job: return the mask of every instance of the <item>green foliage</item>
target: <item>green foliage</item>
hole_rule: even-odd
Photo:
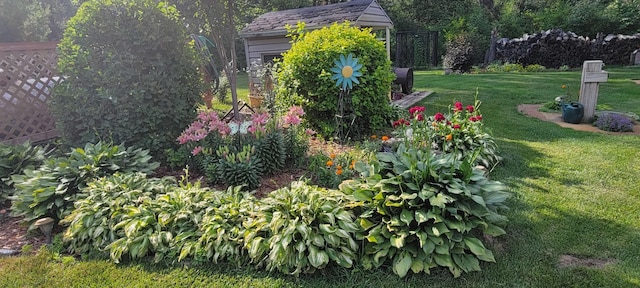
[[[281,68],[278,74],[278,92],[276,101],[279,107],[288,107],[293,104],[302,106],[307,114],[308,125],[322,135],[332,137],[336,129],[335,125],[338,112],[339,88],[333,80],[330,70],[334,66],[334,62],[342,55],[353,54],[363,66],[360,71],[364,74],[358,78],[360,84],[355,85],[350,93],[352,106],[347,107],[349,114],[353,113],[356,117],[351,131],[361,135],[370,135],[372,131],[387,127],[390,119],[391,106],[389,104],[388,94],[394,75],[391,70],[391,63],[387,58],[384,43],[376,39],[369,29],[362,29],[351,27],[345,22],[309,32],[302,32],[295,37],[291,49],[284,53]]]
[[[193,255],[197,259],[207,259],[215,263],[226,261],[239,265],[248,262],[248,254],[244,246],[244,236],[246,230],[242,224],[248,219],[255,216],[257,212],[257,201],[252,195],[245,193],[241,193],[240,187],[230,188],[224,193],[219,193],[212,200],[199,226],[200,237],[190,245],[185,245],[181,252],[179,260],[183,259],[188,255]]]
[[[406,148],[402,143],[396,153],[386,152],[377,154],[378,163],[368,165],[358,165],[358,169],[366,178],[360,181],[345,181],[339,189],[364,203],[363,212],[360,216],[360,225],[366,231],[359,236],[364,239],[364,253],[361,263],[367,270],[387,264],[391,266],[396,274],[403,278],[410,270],[416,273],[429,273],[430,269],[438,266],[447,267],[456,278],[463,272],[480,271],[480,261],[495,262],[492,252],[486,248],[474,233],[482,232],[495,236],[506,233],[495,224],[504,223],[507,218],[497,213],[499,208],[506,208],[503,203],[508,196],[503,185],[498,182],[488,180],[481,170],[472,167],[472,163],[467,160],[460,161],[449,155],[433,155],[430,151],[413,148]]]
[[[16,216],[24,216],[24,221],[30,224],[42,217],[51,217],[55,219],[62,219],[71,212],[75,201],[85,196],[81,191],[89,181],[118,172],[137,172],[150,173],[160,165],[156,163],[150,163],[151,158],[147,150],[129,148],[99,142],[95,145],[87,143],[84,148],[76,148],[71,151],[66,158],[56,158],[46,160],[43,165],[35,169],[25,169],[24,174],[11,176],[16,188],[15,194],[11,197],[12,203],[12,214]]]
[[[256,156],[255,147],[251,145],[242,146],[242,151],[235,152],[227,146],[220,147],[216,152],[219,159],[216,165],[217,173],[217,179],[224,179],[224,183],[231,186],[238,186],[245,185],[243,189],[250,191],[258,187],[260,184],[263,168],[261,159]]]
[[[546,70],[546,67],[538,64],[531,64],[533,65],[529,65],[525,67],[524,66],[524,71],[529,72],[541,72]]]
[[[266,197],[259,201],[260,213],[249,220],[246,225],[245,244],[252,261],[259,265],[266,265],[266,269],[270,271],[277,270],[284,273],[296,275],[303,273],[308,273],[324,268],[331,262],[347,268],[353,267],[357,260],[358,244],[355,240],[355,233],[359,231],[359,227],[355,220],[355,215],[346,207],[353,199],[339,191],[322,189],[316,186],[310,186],[302,182],[293,182],[290,187],[286,187],[272,192]]]
[[[446,53],[443,60],[443,66],[446,71],[450,71],[456,73],[462,73],[469,72],[473,65],[473,47],[468,34],[464,33],[451,37],[453,38],[446,41]]]
[[[62,74],[67,76],[64,81],[56,86],[51,108],[66,144],[76,146],[100,140],[109,140],[150,150],[153,155],[161,156],[164,150],[172,147],[182,128],[188,124],[195,114],[195,105],[200,99],[200,78],[196,69],[194,50],[187,46],[187,36],[174,7],[151,0],[86,1],[70,21],[58,48],[59,52],[58,68]]]
[[[41,41],[45,41],[51,31],[49,25],[49,19],[51,12],[49,8],[40,1],[34,0],[23,0],[19,1],[13,0],[0,0],[0,42],[12,42],[31,41],[36,42]]]
[[[301,166],[306,158],[307,152],[309,149],[309,134],[306,132],[312,130],[308,130],[304,131],[299,127],[291,127],[285,130],[283,135],[284,137],[285,152],[286,154],[285,162],[287,167],[297,167]]]
[[[0,143],[0,203],[2,203],[13,194],[13,181],[11,178],[12,175],[22,174],[25,169],[34,169],[40,166],[51,153],[53,150],[33,145],[28,141],[20,145],[8,145]]]
[[[60,222],[69,226],[64,233],[65,244],[70,252],[81,255],[95,253],[103,253],[109,245],[118,239],[125,236],[124,229],[114,229],[126,216],[128,212],[133,212],[132,208],[138,205],[145,204],[157,194],[166,193],[170,183],[175,185],[175,181],[171,178],[157,179],[148,179],[144,173],[115,173],[114,175],[97,179],[90,182],[82,189],[86,197],[75,201],[75,209]],[[132,225],[131,229],[136,228]]]
[[[261,171],[262,174],[272,174],[281,171],[284,167],[287,154],[286,151],[285,140],[282,132],[278,130],[267,133],[256,141],[255,151],[255,155],[260,161],[262,170]]]

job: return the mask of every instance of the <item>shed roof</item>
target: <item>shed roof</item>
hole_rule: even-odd
[[[264,13],[240,31],[239,35],[244,38],[264,36],[272,36],[287,35],[285,25],[288,24],[294,27],[299,22],[305,22],[305,27],[311,29],[317,29],[338,22],[350,21],[357,26],[364,26],[376,28],[393,27],[393,23],[375,0],[354,0],[335,4],[300,8]],[[367,21],[366,16],[377,18],[375,21]]]

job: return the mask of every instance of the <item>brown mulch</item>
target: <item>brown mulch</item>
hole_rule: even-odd
[[[9,217],[9,208],[6,202],[5,204],[0,204],[0,248],[7,254],[9,250],[17,252],[21,251],[22,247],[26,245],[31,245],[33,249],[30,250],[37,251],[39,247],[45,244],[45,237],[40,232],[34,231],[27,233],[28,226],[21,224],[22,217]]]
[[[605,133],[615,135],[640,135],[640,125],[634,125],[633,132],[614,132],[604,131],[588,123],[574,124],[567,123],[562,120],[561,113],[554,113],[542,112],[538,110],[542,107],[542,104],[522,104],[517,106],[518,111],[528,116],[534,117],[544,121],[552,122],[562,127],[569,128],[576,130],[582,131],[593,132]]]

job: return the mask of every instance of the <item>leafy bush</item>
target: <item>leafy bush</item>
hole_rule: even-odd
[[[259,265],[266,265],[266,269],[270,271],[277,270],[284,273],[297,275],[301,273],[308,273],[325,267],[330,263],[335,263],[343,267],[350,268],[357,262],[357,256],[358,244],[355,240],[355,233],[360,230],[353,213],[347,209],[347,205],[351,202],[352,198],[338,191],[322,189],[316,186],[310,186],[302,182],[294,182],[290,186],[272,192],[266,197],[259,201],[260,212],[246,222],[245,244],[252,261]]]
[[[454,73],[462,73],[469,72],[473,65],[473,47],[470,40],[470,36],[466,33],[462,33],[455,36],[448,40],[445,45],[446,53],[443,59],[443,66],[446,71],[450,71]]]
[[[177,186],[174,178],[166,178],[160,179],[154,178],[148,179],[144,173],[129,173],[123,174],[118,172],[113,175],[97,179],[90,182],[83,189],[83,193],[87,196],[75,202],[75,209],[60,222],[69,226],[64,234],[65,243],[70,252],[77,254],[103,253],[109,245],[118,239],[125,236],[123,229],[114,229],[116,225],[121,222],[133,206],[146,203],[157,194],[165,193],[171,186]]]
[[[244,240],[245,230],[243,224],[248,219],[255,216],[257,212],[257,200],[249,194],[240,192],[239,186],[234,188],[230,188],[224,193],[218,193],[209,206],[199,225],[199,232],[200,236],[196,241],[189,245],[185,245],[181,252],[179,260],[183,259],[189,255],[193,255],[197,259],[207,259],[215,263],[224,260],[240,265],[249,261],[248,253],[244,247]]]
[[[58,69],[67,78],[56,87],[51,107],[64,140],[70,145],[76,147],[85,143],[109,140],[150,150],[155,157],[174,145],[174,140],[195,115],[195,105],[200,99],[201,80],[196,68],[194,51],[186,44],[187,35],[175,8],[152,0],[114,0],[110,1],[86,1],[71,20],[58,47],[59,52]]]
[[[12,203],[12,213],[16,216],[25,216],[24,221],[31,223],[42,217],[51,217],[55,219],[62,219],[71,212],[75,201],[86,196],[80,193],[86,183],[100,177],[110,175],[116,172],[137,172],[150,173],[160,165],[156,163],[150,163],[151,158],[147,150],[129,148],[100,142],[94,145],[87,142],[84,148],[76,148],[71,151],[66,158],[49,159],[36,169],[25,169],[24,174],[11,176],[16,188],[15,195],[11,197]]]
[[[546,70],[546,67],[538,64],[530,64],[532,65],[528,65],[523,69],[527,72],[542,72]]]
[[[338,114],[339,88],[329,72],[341,55],[353,54],[363,66],[360,71],[363,75],[358,78],[360,84],[354,86],[350,92],[351,104],[348,113],[353,113],[356,117],[351,130],[362,135],[370,135],[371,131],[375,131],[387,126],[391,117],[391,107],[389,103],[388,94],[394,75],[391,70],[391,64],[387,57],[384,44],[376,39],[369,29],[350,27],[348,22],[308,32],[303,32],[295,37],[291,49],[284,53],[282,64],[278,73],[278,92],[276,101],[279,107],[287,108],[291,105],[301,105],[307,114],[308,124],[323,136],[332,136],[336,130],[336,115]]]
[[[246,145],[237,153],[230,150],[228,146],[220,147],[216,153],[220,160],[215,165],[217,172],[216,179],[224,179],[224,183],[231,186],[238,186],[245,185],[244,189],[250,191],[259,187],[263,169],[262,166],[262,160],[255,155],[255,148],[251,145]]]
[[[347,181],[340,185],[340,190],[364,202],[364,211],[360,216],[360,224],[365,231],[360,237],[364,239],[364,254],[361,261],[363,266],[368,269],[388,264],[392,266],[394,272],[403,278],[411,269],[414,273],[427,272],[437,266],[448,267],[452,274],[457,277],[463,272],[480,271],[479,261],[495,262],[494,256],[475,235],[479,231],[495,236],[506,233],[495,224],[503,223],[507,219],[496,211],[505,207],[503,203],[508,196],[503,185],[497,182],[488,180],[480,169],[473,168],[472,163],[466,159],[459,161],[450,154],[434,155],[427,149],[407,148],[401,143],[396,153],[384,152],[376,154],[378,161],[368,166],[359,164],[357,168],[366,178],[360,181]]]
[[[22,174],[25,169],[34,169],[40,166],[51,153],[53,150],[33,145],[28,141],[20,145],[8,145],[0,143],[0,205],[13,194],[13,181],[11,178],[12,175]]]
[[[620,132],[628,132],[633,131],[633,124],[632,120],[625,116],[618,113],[604,113],[599,115],[593,125],[596,126],[600,129],[605,131]]]

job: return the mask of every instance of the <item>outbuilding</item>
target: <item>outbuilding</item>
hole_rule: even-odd
[[[341,23],[347,21],[357,27],[367,27],[375,31],[385,31],[379,34],[381,40],[385,41],[388,57],[390,53],[390,31],[393,27],[392,21],[376,0],[353,0],[348,2],[271,12],[261,15],[239,32],[244,41],[246,60],[248,65],[261,64],[269,62],[291,48],[290,39],[286,37],[287,33],[286,24],[296,28],[297,22],[304,22],[306,29],[311,30],[329,26],[336,22]]]

